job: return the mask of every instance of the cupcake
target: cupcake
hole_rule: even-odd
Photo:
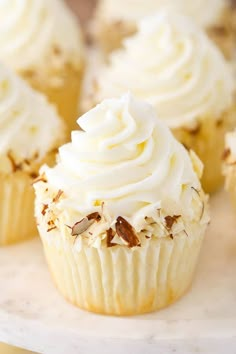
[[[120,47],[124,38],[133,34],[137,31],[137,24],[144,16],[148,16],[160,10],[163,6],[172,8],[189,16],[208,32],[211,38],[215,40],[226,56],[228,58],[232,58],[234,54],[235,48],[236,23],[235,20],[236,12],[233,5],[231,6],[228,0],[199,0],[195,1],[183,0],[127,0],[123,1],[107,0],[101,0],[98,4],[92,29],[93,35],[98,41],[105,52],[109,52]]]
[[[82,130],[72,131],[72,141],[59,149],[58,164],[52,168],[45,166],[41,169],[41,181],[33,185],[36,192],[36,218],[50,271],[57,287],[66,299],[79,307],[93,312],[114,315],[133,315],[157,310],[170,304],[183,295],[191,285],[199,253],[208,221],[207,197],[202,190],[199,178],[203,165],[193,152],[189,153],[173,136],[166,125],[156,117],[155,111],[149,104],[135,99],[128,94],[116,99],[107,99],[80,118],[79,123]]]
[[[34,218],[34,193],[31,184],[37,175],[40,164],[46,161],[50,163],[55,154],[55,150],[64,140],[64,126],[57,114],[55,107],[48,103],[45,97],[32,89],[21,79],[7,69],[1,63],[0,68],[0,184],[0,245],[4,245],[16,242],[30,238],[37,234],[36,224]]]
[[[223,156],[224,163],[223,167],[223,171],[225,176],[225,185],[226,189],[230,194],[233,203],[236,208],[236,130],[232,131],[234,132],[227,133],[226,138],[225,150]]]
[[[194,149],[205,165],[203,177],[203,187],[209,192],[213,192],[222,184],[223,180],[221,173],[221,158],[224,147],[224,132],[235,123],[234,82],[231,68],[219,50],[206,35],[187,18],[170,11],[163,11],[158,14],[146,19],[141,22],[138,32],[124,42],[124,47],[111,55],[109,64],[97,74],[96,84],[93,88],[93,93],[87,103],[91,106],[105,98],[116,97],[129,90],[139,98],[146,100],[154,106],[160,119],[166,122],[178,139],[188,148]]]
[[[76,119],[78,116],[80,91],[84,64],[83,55],[83,47],[80,29],[76,19],[71,11],[62,0],[23,0],[19,1],[11,0],[6,1],[0,1],[0,60],[23,77],[34,88],[44,93],[48,98],[52,102],[58,107],[59,113],[65,120],[70,129],[76,125]]]

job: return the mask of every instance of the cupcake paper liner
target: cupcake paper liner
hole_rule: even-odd
[[[222,173],[222,156],[224,149],[224,143],[225,133],[231,129],[235,125],[236,117],[236,109],[233,107],[222,115],[221,119],[208,118],[200,120],[198,125],[195,130],[188,130],[183,128],[183,127],[173,131],[174,135],[180,142],[184,144],[186,148],[194,150],[204,164],[204,170],[202,180],[203,189],[209,193],[213,193],[223,185],[224,179]]]
[[[32,180],[28,175],[23,172],[18,172],[8,176],[0,176],[0,216],[1,214],[0,222],[0,245],[6,245],[32,238],[37,235],[36,223],[33,215],[34,205],[34,192],[30,184]]]
[[[86,310],[109,315],[128,315],[139,314],[154,311],[169,305],[183,295],[191,285],[205,229],[196,235],[186,236],[180,236],[173,238],[153,238],[146,241],[144,245],[130,249],[122,246],[94,248],[83,244],[79,250],[69,237],[65,226],[61,231],[56,230],[51,238],[43,228],[40,232],[48,264],[53,278],[58,289],[67,300],[79,307]]]
[[[228,191],[233,205],[236,210],[236,166],[234,165],[230,166],[226,166],[228,167],[225,169],[225,187],[227,191]]]

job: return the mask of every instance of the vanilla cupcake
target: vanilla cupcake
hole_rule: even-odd
[[[33,213],[34,197],[33,189],[31,184],[37,175],[40,164],[46,161],[51,162],[55,154],[55,150],[64,140],[64,126],[57,114],[55,107],[48,103],[45,97],[32,89],[21,79],[9,71],[1,63],[0,68],[0,217],[0,245],[8,244],[27,239],[36,235],[37,231]]]
[[[129,90],[139,98],[146,100],[154,106],[159,116],[173,131],[176,137],[188,148],[194,149],[204,163],[205,167],[203,177],[203,187],[209,192],[215,191],[223,182],[223,178],[221,174],[221,158],[224,147],[224,132],[235,123],[234,84],[231,68],[219,50],[206,35],[187,18],[170,11],[164,11],[142,21],[138,32],[124,42],[124,48],[113,53],[110,58],[110,62],[97,75],[96,82],[89,100],[91,106],[105,98],[116,97]]]
[[[109,0],[100,0],[97,7],[94,20],[92,26],[92,31],[94,38],[98,41],[105,52],[109,52],[120,47],[124,38],[133,34],[137,31],[138,23],[143,18],[161,10],[164,6],[191,17],[197,24],[207,31],[211,38],[217,43],[224,53],[227,58],[232,58],[236,49],[235,45],[236,33],[236,11],[232,3],[232,6],[228,0],[199,0],[195,1],[185,0],[127,0],[123,1]]]
[[[72,141],[59,149],[58,163],[54,168],[42,167],[41,172],[42,180],[34,185],[36,192],[36,214],[38,226],[49,267],[56,285],[67,300],[84,309],[99,313],[119,315],[130,315],[153,311],[169,305],[185,293],[191,285],[196,264],[208,221],[207,198],[201,188],[198,176],[202,169],[202,164],[193,152],[189,153],[173,136],[164,123],[157,119],[155,112],[149,104],[137,100],[128,94],[118,99],[105,100],[100,104],[80,118],[79,123],[82,130],[72,131]]]
[[[236,130],[232,131],[234,132],[227,133],[225,141],[226,141],[225,146],[225,150],[223,156],[224,163],[223,166],[223,172],[225,176],[225,186],[229,193],[232,200],[234,206],[236,207]]]
[[[58,107],[59,113],[66,121],[69,128],[75,127],[78,115],[80,91],[84,64],[83,57],[84,53],[80,29],[76,18],[70,10],[62,0],[9,0],[0,2],[0,60],[10,67],[28,81],[32,87],[42,92]]]

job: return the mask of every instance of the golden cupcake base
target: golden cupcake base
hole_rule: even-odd
[[[74,129],[78,129],[78,126],[76,122],[79,116],[80,110],[80,100],[82,85],[84,69],[83,65],[81,64],[80,68],[75,69],[72,65],[68,64],[61,69],[54,72],[50,72],[44,76],[37,75],[37,74],[31,71],[27,71],[21,74],[29,83],[33,88],[45,94],[48,98],[51,103],[55,104],[58,110],[59,115],[63,118],[65,122],[69,132]]]
[[[132,35],[136,33],[136,28],[133,24],[122,21],[107,22],[103,22],[99,20],[95,24],[94,34],[94,38],[99,44],[102,50],[106,55],[119,48],[122,46],[122,41],[127,37]]]
[[[83,309],[97,313],[109,315],[135,315],[155,311],[171,304],[181,297],[191,285],[199,253],[203,239],[203,231],[189,236],[178,236],[172,240],[171,238],[153,239],[148,240],[144,245],[131,249],[119,246],[109,248],[105,247],[99,249],[83,245],[81,250],[77,250],[72,237],[68,235],[68,231],[65,225],[61,232],[55,231],[52,237],[41,228],[40,232],[48,265],[57,288],[68,301]]]
[[[224,180],[222,172],[222,157],[224,149],[224,145],[225,133],[231,129],[236,120],[236,112],[234,107],[224,114],[220,119],[216,120],[213,118],[207,118],[200,120],[196,128],[191,130],[182,128],[173,131],[174,134],[179,141],[188,149],[192,149],[200,158],[204,165],[203,177],[201,181],[204,190],[209,193],[212,193],[218,190],[223,184]]]
[[[228,166],[226,166],[225,171],[225,187],[229,194],[232,204],[236,211],[236,162]]]
[[[32,180],[29,175],[24,172],[17,172],[7,176],[0,176],[0,216],[1,214],[0,223],[0,246],[7,245],[29,239],[36,236],[38,234],[36,224],[34,217],[34,193],[33,189],[30,185]]]
[[[96,42],[97,40],[101,48],[105,54],[109,54],[116,49],[121,48],[122,42],[125,38],[130,36],[136,33],[137,27],[135,23],[121,20],[113,21],[107,21],[103,19],[99,12],[99,7],[98,12],[95,17],[92,34]],[[211,27],[206,30],[209,36],[215,43],[220,49],[228,60],[235,60],[236,40],[236,9],[229,7],[224,11],[221,17],[220,21],[215,25]]]

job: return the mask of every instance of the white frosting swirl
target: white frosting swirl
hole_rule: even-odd
[[[36,92],[32,89],[21,79],[7,69],[2,65],[0,65],[0,151],[0,157],[1,159],[10,152],[14,154],[15,158],[20,159],[31,159],[37,154],[39,161],[44,158],[47,152],[56,147],[55,144],[64,136],[64,126],[59,117],[53,105],[49,104],[44,96]],[[1,171],[3,166],[0,163]]]
[[[233,100],[234,83],[230,67],[217,47],[209,40],[207,36],[188,19],[171,11],[164,11],[152,17],[147,18],[141,22],[138,33],[124,42],[124,48],[112,54],[110,64],[102,70],[98,79],[98,88],[96,100],[98,102],[104,98],[117,96],[129,90],[138,97],[148,101],[155,107],[160,118],[166,121],[169,126],[173,128],[191,125],[198,119],[210,116],[218,119],[224,110],[228,109]]]
[[[62,146],[59,150],[58,164],[53,168],[43,167],[41,172],[46,174],[48,184],[54,191],[63,190],[62,200],[57,204],[57,208],[71,213],[76,212],[78,222],[79,215],[84,216],[94,211],[100,211],[103,203],[111,219],[111,225],[120,214],[128,219],[136,229],[140,230],[140,221],[154,212],[160,207],[167,211],[169,215],[178,214],[190,220],[199,215],[199,208],[201,213],[202,204],[196,211],[193,206],[193,200],[200,197],[195,191],[201,189],[200,183],[188,153],[185,149],[173,136],[164,123],[157,118],[154,109],[148,104],[137,100],[128,94],[118,99],[112,99],[104,101],[79,119],[82,131],[72,131],[72,142]],[[41,188],[40,184],[36,184],[35,189]],[[42,183],[43,194],[45,189],[44,183]]]
[[[197,0],[195,1],[187,0],[126,0],[122,1],[110,0],[102,0],[98,11],[98,15],[108,21],[119,21],[119,20],[135,22],[141,19],[145,16],[148,16],[159,10],[164,6],[170,7],[193,18],[200,26],[207,27],[216,24],[227,4],[225,0]]]
[[[0,59],[15,70],[23,70],[33,68],[41,64],[47,64],[51,54],[54,48],[59,49],[67,59],[75,60],[78,65],[78,58],[81,58],[81,34],[76,19],[72,13],[62,0],[0,0]]]

